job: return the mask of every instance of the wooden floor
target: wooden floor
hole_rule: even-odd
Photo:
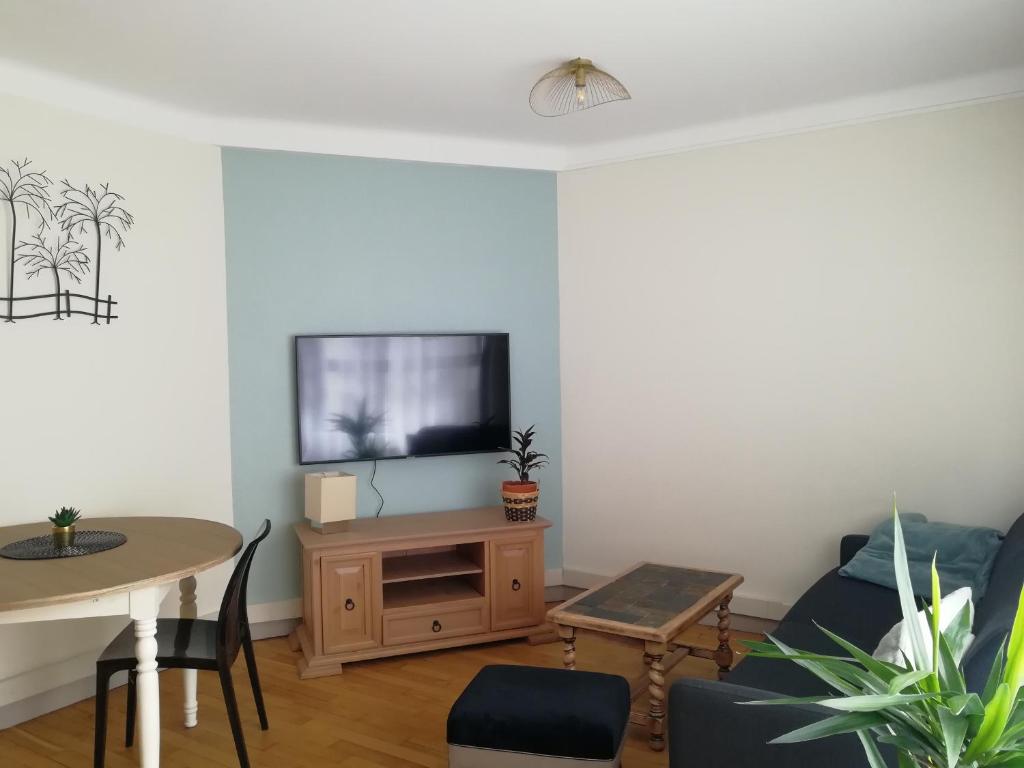
[[[522,640],[348,665],[342,676],[299,681],[295,671],[295,657],[282,637],[255,643],[271,730],[260,732],[241,655],[233,671],[252,766],[270,768],[341,766],[348,768],[443,768],[448,765],[444,726],[450,706],[482,665],[500,663],[561,667],[561,643],[531,646]],[[161,673],[162,766],[169,768],[238,767],[216,674],[199,672],[199,726],[187,730],[181,725],[181,673],[173,670]],[[90,699],[0,732],[0,765],[4,768],[52,767],[85,768],[92,765],[94,701]],[[581,631],[577,644],[577,668],[617,673],[632,677],[643,668],[639,645]],[[125,688],[112,691],[106,765],[115,768],[137,765],[137,750],[123,748]],[[623,763],[626,768],[667,767],[668,751],[656,755],[647,748],[644,730],[630,725]],[[710,661],[685,659],[670,673],[669,680],[682,676],[714,678],[716,667]],[[713,646],[716,634],[708,627],[695,627],[686,636],[688,642]],[[733,644],[739,652],[738,639],[754,636],[734,634]]]

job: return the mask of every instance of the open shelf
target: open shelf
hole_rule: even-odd
[[[447,576],[436,578],[392,582],[384,584],[383,593],[383,610],[402,608],[480,598],[484,596],[466,579],[459,576]]]
[[[386,584],[482,573],[483,567],[454,550],[383,558],[383,583]]]

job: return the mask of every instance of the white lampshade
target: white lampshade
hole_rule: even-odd
[[[357,480],[356,476],[342,472],[320,472],[305,474],[305,516],[313,522],[321,524],[356,519],[356,500]]]

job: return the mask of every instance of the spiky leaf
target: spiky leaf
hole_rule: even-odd
[[[796,743],[813,740],[825,737],[849,733],[883,725],[885,721],[883,717],[876,713],[868,712],[855,712],[830,717],[795,730],[774,739],[769,743],[778,744]]]

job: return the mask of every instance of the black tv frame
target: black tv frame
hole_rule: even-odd
[[[510,334],[506,332],[425,332],[373,333],[320,333],[296,334],[293,338],[292,351],[296,448],[300,466],[367,462],[404,459],[503,453],[510,449],[512,434],[511,417],[512,409],[511,364],[511,347]],[[462,337],[465,336],[478,336],[506,337],[509,354],[508,377],[507,385],[509,396],[509,432],[506,446],[488,450],[461,451],[441,453],[416,454],[358,459],[337,459],[322,461],[302,461],[301,422],[301,413],[299,399],[298,343],[301,339],[320,338],[414,337],[423,338],[448,337]]]

